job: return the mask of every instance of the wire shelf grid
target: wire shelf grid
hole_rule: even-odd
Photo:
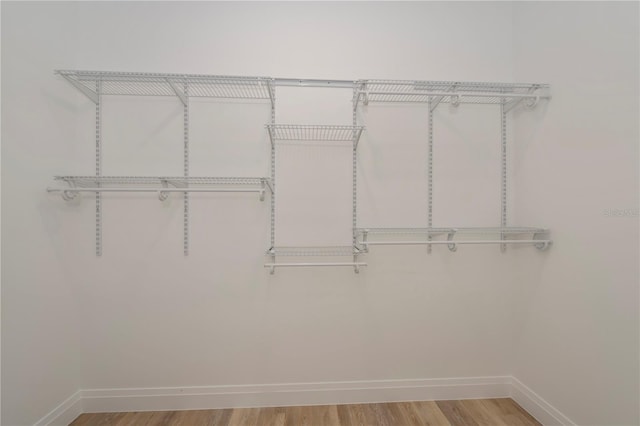
[[[547,228],[527,227],[452,227],[448,228],[443,228],[358,228],[356,232],[360,235],[366,234],[370,236],[377,235],[427,235],[450,234],[502,234],[513,235],[536,234],[541,234],[549,232]]]
[[[270,248],[265,254],[270,255],[289,257],[306,256],[352,256],[360,253],[360,251],[357,247],[351,246],[340,246],[292,247],[281,246]]]
[[[357,93],[358,99],[363,99],[365,103],[428,103],[431,99],[439,102],[456,104],[460,103],[475,104],[496,104],[516,102],[526,99],[532,102],[540,98],[549,98],[548,92],[549,86],[545,84],[517,83],[452,82],[440,81],[380,80],[359,80],[358,85],[359,89]]]
[[[270,99],[270,85],[273,79],[266,77],[216,76],[206,75],[172,74],[114,72],[57,70],[56,73],[64,77],[75,85],[81,85],[80,90],[84,89],[92,92],[96,90],[97,82],[101,82],[101,94],[106,95],[161,96],[175,96],[180,93],[185,84],[189,86],[189,97],[198,97],[228,98],[251,99]]]
[[[352,142],[357,145],[361,134],[365,126],[333,125],[303,125],[281,124],[270,124],[265,127],[267,127],[272,142],[282,140],[305,141],[339,141]]]
[[[175,177],[163,176],[54,176],[55,180],[64,182],[73,187],[82,188],[86,188],[110,186],[122,186],[124,187],[132,185],[145,186],[155,186],[161,189],[167,185],[178,188],[187,188],[193,186],[252,186],[259,187],[265,185],[271,190],[271,183],[269,178],[261,177]]]

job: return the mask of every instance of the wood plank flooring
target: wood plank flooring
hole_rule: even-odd
[[[216,410],[167,411],[161,412],[102,413],[81,415],[69,426],[271,426],[513,426],[542,426],[535,419],[510,398],[497,399],[413,402],[314,406],[222,409]]]

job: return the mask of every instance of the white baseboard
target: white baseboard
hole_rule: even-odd
[[[511,382],[510,376],[499,377],[455,378],[415,380],[391,380],[289,384],[224,386],[171,388],[122,389],[103,389],[83,390],[82,395],[84,412],[145,411],[160,410],[203,409],[305,405],[341,404],[404,401],[509,397]]]
[[[575,426],[576,424],[524,384],[514,377],[512,377],[511,398],[534,417],[541,423],[546,426]]]
[[[76,418],[83,413],[82,400],[82,391],[78,391],[55,408],[36,423],[35,426],[67,426]]]
[[[518,380],[510,376],[484,377],[336,382],[222,386],[105,389],[80,390],[66,400],[39,421],[34,426],[66,426],[82,413],[206,409],[306,405],[343,404],[407,401],[449,400],[511,397],[527,411],[545,426],[560,425],[574,426],[573,422]]]

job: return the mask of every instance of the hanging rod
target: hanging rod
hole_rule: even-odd
[[[358,262],[332,262],[312,263],[308,262],[306,263],[277,263],[265,263],[264,266],[266,268],[270,268],[270,274],[274,275],[276,267],[353,267],[355,273],[359,273],[359,268],[364,266],[368,266],[368,263]]]
[[[265,263],[263,267],[310,267],[317,266],[321,267],[336,266],[368,266],[368,263],[356,262],[333,262],[313,263],[310,262],[306,263]]]

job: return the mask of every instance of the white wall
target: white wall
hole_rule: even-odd
[[[76,238],[74,214],[43,196],[51,175],[73,148],[73,144],[62,142],[75,140],[75,110],[79,104],[66,87],[47,83],[51,78],[51,66],[58,61],[73,61],[74,52],[67,43],[74,38],[72,28],[60,24],[68,18],[68,12],[52,4],[29,4],[17,5],[2,3],[2,219],[2,425],[23,425],[32,424],[74,393],[81,385],[79,363],[81,355],[79,329],[78,281],[73,271],[75,266],[61,261],[66,251],[74,252]]]
[[[518,80],[543,80],[553,85],[553,99],[546,108],[531,114],[521,114],[517,131],[517,216],[524,221],[539,220],[553,228],[555,243],[551,255],[529,270],[536,279],[524,288],[522,328],[519,332],[515,376],[578,424],[639,424],[639,374],[638,261],[639,257],[638,198],[639,34],[637,3],[519,3],[514,5],[515,75]],[[607,216],[606,210],[632,210],[623,217]]]
[[[456,254],[437,246],[430,257],[420,248],[378,248],[366,258],[370,266],[358,275],[347,269],[281,269],[272,277],[262,266],[269,235],[268,203],[246,195],[194,195],[191,205],[191,255],[182,256],[182,204],[177,198],[162,204],[153,197],[108,196],[104,204],[104,256],[94,257],[93,200],[69,205],[44,193],[52,175],[93,173],[93,105],[52,73],[55,68],[351,79],[370,78],[493,81],[514,81],[514,30],[511,3],[178,3],[2,3],[3,125],[3,210],[3,424],[31,424],[78,389],[286,383],[510,375],[514,370],[513,350],[518,333],[524,333],[523,348],[536,332],[535,314],[522,321],[522,309],[542,286],[541,276],[550,272],[556,249],[543,253],[527,247],[500,254],[496,247],[461,247]],[[359,223],[368,226],[425,226],[424,146],[413,131],[424,127],[425,108],[369,107],[358,118],[371,128],[359,143]],[[498,112],[490,108],[475,110],[462,106],[457,112],[441,107],[436,115],[435,225],[498,225]],[[344,148],[329,146],[296,147],[284,144],[278,147],[278,182],[284,190],[278,205],[278,243],[291,244],[305,231],[312,242],[340,242],[344,235],[331,232],[330,223],[349,223],[350,206],[341,181],[352,160]],[[175,99],[133,100],[113,97],[104,100],[104,174],[181,173],[181,107]],[[192,175],[268,175],[267,104],[214,104],[192,106]],[[349,99],[338,92],[309,106],[301,104],[303,97],[324,95],[278,91],[278,121],[339,124],[350,123]],[[530,210],[525,197],[518,196],[516,224],[551,226],[562,242],[563,226],[548,209]],[[518,161],[524,168],[516,183],[536,200],[546,174],[532,160]],[[550,151],[549,141],[521,130],[523,139],[541,156]],[[520,74],[523,80],[546,81],[544,62],[537,73]],[[532,127],[551,119],[541,110],[529,114]],[[326,207],[330,220],[319,214],[308,228],[312,206]],[[576,415],[570,403],[556,399],[571,415]],[[518,372],[528,380],[521,355]],[[516,13],[517,28],[528,19]],[[46,386],[36,386],[33,381],[46,377]],[[311,166],[323,179],[307,173]]]

